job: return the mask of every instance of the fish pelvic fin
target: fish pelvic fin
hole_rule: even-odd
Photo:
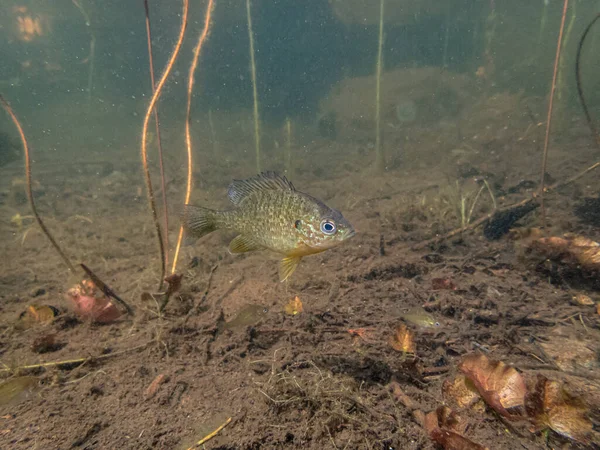
[[[249,252],[262,249],[263,247],[255,242],[252,238],[244,235],[238,235],[230,242],[229,247],[229,251],[232,253],[242,253]]]
[[[279,268],[279,277],[281,282],[282,282],[288,279],[296,269],[302,258],[303,257],[297,256],[291,256],[285,258],[281,260]]]
[[[219,212],[207,208],[189,205],[185,205],[181,217],[181,221],[187,238],[192,237],[198,239],[214,231],[219,228],[218,224]]]

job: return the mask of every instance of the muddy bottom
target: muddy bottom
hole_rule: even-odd
[[[39,184],[35,188],[41,215],[74,262],[84,262],[134,308],[135,314],[104,325],[78,319],[64,293],[83,277],[69,274],[31,218],[23,193],[18,190],[19,166],[2,167],[0,293],[0,373],[5,379],[17,374],[38,377],[40,383],[0,407],[0,448],[13,449],[187,449],[216,430],[220,431],[201,448],[224,449],[292,448],[305,449],[438,449],[414,412],[428,413],[446,405],[463,415],[465,438],[492,449],[584,448],[594,442],[577,443],[552,431],[532,430],[528,422],[509,421],[484,404],[477,408],[457,406],[442,387],[460,374],[457,368],[464,355],[479,353],[517,368],[531,387],[539,375],[568,383],[573,391],[585,395],[590,419],[598,427],[600,390],[598,365],[600,321],[595,305],[581,305],[572,299],[580,293],[598,301],[594,283],[565,271],[559,263],[528,254],[514,233],[489,241],[480,229],[416,250],[412,246],[490,212],[493,200],[485,189],[468,217],[461,217],[460,192],[454,190],[458,180],[471,203],[482,185],[475,180],[494,167],[480,163],[488,157],[503,161],[504,175],[489,181],[499,207],[529,197],[537,185],[540,156],[530,136],[520,140],[527,126],[488,144],[485,155],[455,152],[456,158],[423,167],[414,162],[376,176],[365,168],[373,156],[347,144],[327,142],[313,151],[329,151],[324,167],[300,166],[291,177],[297,187],[341,210],[357,229],[356,237],[336,249],[304,259],[288,283],[278,283],[276,258],[263,253],[230,256],[226,247],[231,235],[214,233],[183,249],[177,272],[184,274],[182,289],[174,295],[163,313],[158,312],[158,290],[160,269],[155,232],[147,208],[134,148],[130,160],[113,158],[107,167],[81,160],[65,179],[64,168],[40,160],[36,164]],[[547,196],[546,210],[552,233],[574,232],[599,241],[599,229],[574,213],[582,198],[597,198],[598,176],[594,174]],[[594,152],[581,126],[578,134],[554,142],[549,173],[554,180],[566,178],[594,162]],[[212,207],[225,207],[228,179],[251,175],[248,170],[223,168],[214,163],[215,170],[198,172],[193,202]],[[51,305],[61,312],[51,323],[18,330],[19,315],[30,305]],[[390,341],[402,323],[413,333],[414,352],[399,351]],[[406,312],[420,306],[435,320],[431,326],[405,319]],[[181,173],[167,188],[172,204],[184,196]],[[515,225],[521,229],[540,225],[539,211],[534,211]],[[247,305],[263,305],[260,314],[232,323]],[[178,229],[175,216],[170,216],[171,257]],[[297,296],[304,310],[292,315],[286,305]],[[54,346],[40,348],[39,341],[52,334]],[[408,407],[399,392],[411,400]]]

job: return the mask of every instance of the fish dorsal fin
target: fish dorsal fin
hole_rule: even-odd
[[[275,172],[269,171],[244,180],[233,180],[229,186],[228,191],[228,196],[233,204],[238,205],[242,203],[248,197],[258,192],[268,190],[282,190],[295,191],[293,184],[284,176],[279,175]]]

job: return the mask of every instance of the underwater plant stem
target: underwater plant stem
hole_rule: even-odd
[[[169,261],[168,228],[168,206],[166,192],[166,181],[165,176],[163,154],[158,107],[154,107],[154,113],[155,123],[157,143],[162,195],[163,208],[164,238],[164,253],[165,265]],[[156,87],[154,66],[153,61],[152,39],[150,18],[148,0],[144,0],[145,18],[146,24],[147,40],[149,63],[149,69],[153,93]]]
[[[532,194],[532,196],[519,202],[499,208],[494,208],[494,210],[471,223],[466,227],[457,228],[445,234],[419,243],[411,247],[412,250],[418,250],[438,242],[445,240],[469,230],[473,230],[480,226],[492,218],[495,213],[503,212],[520,207],[537,200],[542,195],[542,191],[538,190]],[[599,161],[580,172],[562,181],[557,182],[543,189],[546,193],[566,186],[578,180],[588,173],[600,167],[600,161]]]
[[[564,27],[569,0],[564,0],[561,22],[558,39],[555,59],[553,73],[553,77],[551,86],[546,125],[546,130],[544,144],[542,163],[542,169],[540,185],[540,201],[542,220],[542,226],[546,227],[546,214],[544,201],[545,183],[545,175],[546,171],[551,123],[553,108],[554,96],[556,88],[558,70],[561,52]]]
[[[218,147],[217,143],[216,132],[214,127],[214,123],[212,115],[212,109],[209,109],[208,116],[209,125],[213,150],[213,156],[216,156],[218,153]]]
[[[32,213],[45,236],[46,236],[60,256],[71,273],[75,274],[76,270],[68,258],[50,232],[44,223],[39,214],[36,206],[32,188],[31,161],[28,144],[22,127],[12,108],[2,95],[0,95],[0,102],[5,110],[11,118],[17,129],[21,139],[23,147],[25,164],[26,191]]]
[[[155,89],[144,118],[141,139],[141,155],[144,175],[146,184],[148,203],[150,208],[158,239],[161,264],[161,274],[160,278],[159,291],[162,290],[166,269],[164,241],[160,223],[157,212],[150,173],[148,165],[147,146],[147,134],[150,117],[155,106],[159,98],[165,83],[172,69],[181,48],[187,25],[188,15],[189,0],[183,0],[183,9],[182,20],[178,39],[172,54],[168,62],[165,70]]]
[[[291,121],[289,117],[285,121],[286,139],[286,145],[285,143],[286,148],[285,163],[286,170],[289,176],[291,173],[291,146],[292,136]]]
[[[258,100],[256,76],[255,51],[254,44],[254,39],[252,25],[250,0],[246,0],[247,18],[247,22],[249,38],[249,48],[251,67],[251,75],[253,91],[253,105],[254,127],[256,162],[257,173],[261,173],[260,152],[260,132],[259,119]]]
[[[78,0],[72,0],[73,3],[80,12],[84,19],[87,28],[90,35],[90,44],[88,58],[89,65],[88,72],[88,79],[87,98],[88,110],[91,109],[91,98],[93,87],[94,59],[95,61],[95,48],[96,40],[94,32],[91,29],[91,21],[88,13],[83,7]]]
[[[600,148],[600,135],[592,119],[586,102],[584,97],[581,78],[581,62],[580,64],[581,55],[584,43],[592,27],[600,18],[600,12],[589,24],[586,28],[580,40],[577,51],[575,68],[577,89],[580,101],[588,124],[598,147]]]
[[[384,160],[381,145],[381,140],[380,111],[381,107],[380,103],[381,89],[382,56],[383,48],[383,29],[384,7],[385,0],[380,0],[379,36],[378,39],[378,49],[376,65],[376,78],[375,113],[375,153],[376,151],[375,160],[375,169],[382,172],[384,168]]]
[[[215,0],[209,0],[206,11],[204,27],[202,32],[199,37],[197,44],[194,50],[194,54],[188,77],[187,98],[186,117],[185,136],[186,140],[187,162],[187,174],[186,191],[184,204],[187,205],[190,201],[192,185],[192,174],[193,170],[192,159],[192,150],[190,124],[191,105],[194,82],[194,76],[197,66],[201,50],[209,32],[212,11]],[[184,232],[183,226],[180,226],[172,267],[171,274],[175,273]]]
[[[566,59],[562,58],[559,64],[559,68],[558,72],[556,92],[557,101],[560,105],[565,89],[565,60]],[[576,17],[576,8],[577,2],[576,0],[571,3],[570,19],[565,32],[562,47],[567,48],[569,43],[569,39],[572,33],[572,31]],[[563,104],[563,108],[566,108],[566,104]]]

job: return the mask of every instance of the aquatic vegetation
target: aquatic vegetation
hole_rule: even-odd
[[[381,142],[381,106],[380,102],[381,94],[381,76],[383,61],[382,62],[383,42],[384,37],[383,28],[384,8],[385,0],[380,0],[378,47],[376,65],[376,82],[375,105],[375,169],[378,171],[383,171],[385,167],[385,162]]]
[[[163,235],[163,231],[159,221],[154,195],[154,190],[148,165],[147,144],[147,134],[150,117],[157,102],[167,79],[173,68],[175,62],[179,54],[185,33],[188,17],[188,0],[183,0],[183,11],[179,36],[168,62],[165,70],[154,90],[153,95],[147,108],[143,123],[141,139],[141,156],[146,187],[147,198],[158,240],[161,265],[161,272],[158,290],[162,290],[163,282],[166,273],[165,240]],[[169,230],[164,230],[165,234]]]
[[[252,27],[251,4],[251,0],[246,0],[247,22],[249,41],[250,67],[253,96],[253,108],[254,130],[256,166],[257,172],[261,173],[260,136],[260,126],[259,111],[257,87],[254,39],[254,35]]]

